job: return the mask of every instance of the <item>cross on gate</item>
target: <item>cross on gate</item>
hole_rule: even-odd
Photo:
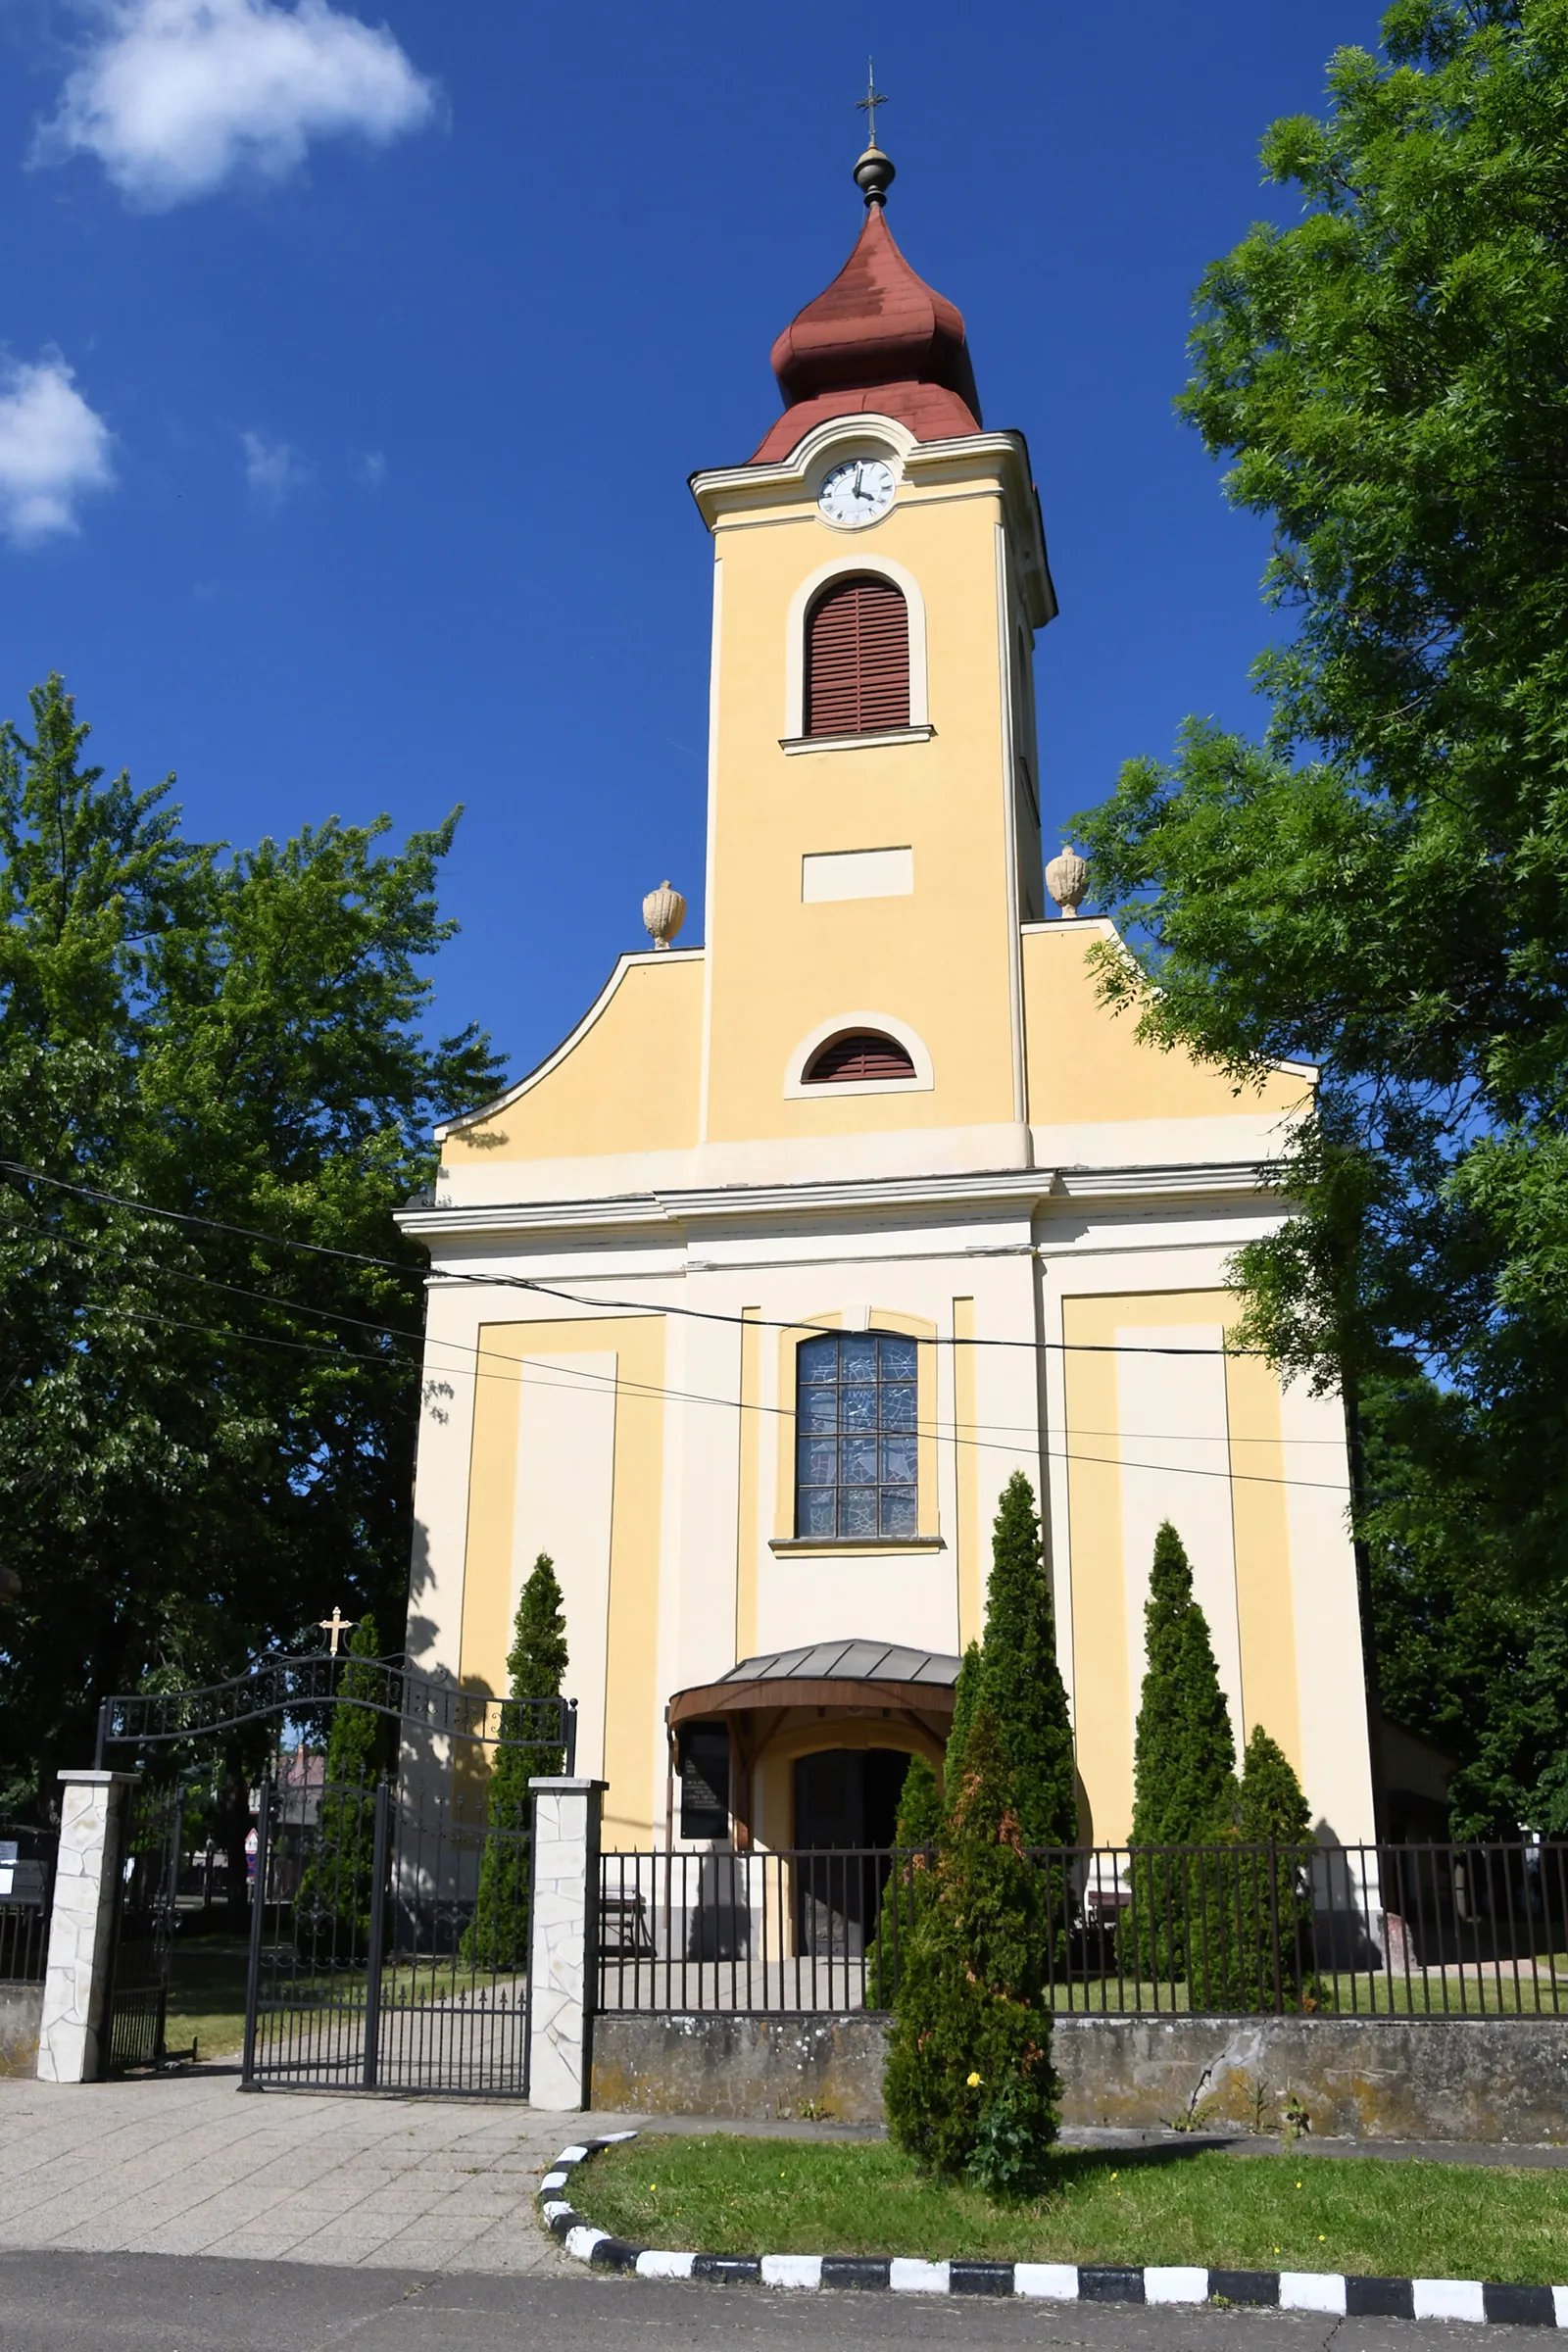
[[[330,1639],[330,1654],[334,1657],[338,1654],[339,1641],[342,1634],[351,1628],[353,1621],[342,1616],[338,1606],[335,1602],[331,1618],[318,1621],[319,1630],[328,1632]]]

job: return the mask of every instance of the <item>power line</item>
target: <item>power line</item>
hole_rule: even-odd
[[[982,1450],[1002,1451],[1015,1457],[1022,1451],[1035,1451],[1048,1460],[1165,1475],[1196,1476],[1348,1495],[1347,1482],[1307,1480],[1250,1472],[1229,1466],[1210,1468],[1193,1464],[1135,1462],[1122,1455],[1099,1456],[1041,1442],[1038,1434],[1020,1430],[1018,1435],[1035,1437],[1028,1447],[999,1440],[960,1435],[960,1430],[1004,1426],[981,1423],[945,1425],[939,1422],[918,1426],[906,1434]],[[795,1420],[788,1408],[739,1398],[710,1396],[628,1379],[619,1374],[575,1373],[564,1365],[564,1381],[537,1375],[472,1372],[471,1378],[501,1381],[510,1386],[546,1388],[577,1395],[585,1394],[582,1382],[593,1381],[616,1394],[656,1400],[708,1404],[725,1410],[760,1412],[776,1418]],[[217,1340],[301,1352],[386,1369],[394,1360],[324,1345],[205,1326],[146,1309],[124,1308],[134,1319]],[[1096,1435],[1141,1438],[1133,1433],[1090,1432],[1066,1427],[1062,1438]],[[1220,1439],[1191,1441],[1183,1437],[1168,1442],[1219,1444]],[[1161,1442],[1152,1433],[1142,1433],[1141,1442]],[[401,1368],[412,1375],[419,1368],[404,1363]],[[497,1351],[472,1350],[493,1356]]]
[[[329,1320],[367,1331],[472,1357],[512,1363],[521,1360],[505,1349],[484,1348],[476,1344],[349,1315],[333,1308],[318,1308],[217,1278],[150,1261],[140,1270],[151,1276],[167,1276],[198,1288],[209,1288],[257,1301],[269,1309],[311,1322]],[[1159,1443],[1193,1443],[1191,1432],[1132,1432],[1069,1427],[1065,1434]],[[661,1385],[622,1383],[673,1400],[730,1406],[743,1401]],[[1227,1431],[1228,1445],[1300,1445],[1344,1446],[1341,1438],[1246,1437]],[[961,1426],[1025,1437],[1037,1435],[1038,1424],[1018,1425],[972,1421]],[[96,1250],[101,1246],[92,1236],[68,1236],[67,1247]],[[373,1364],[407,1362],[407,1358],[368,1356],[357,1359]],[[794,1419],[787,1407],[757,1405],[753,1408]],[[571,1376],[580,1380],[601,1379],[601,1375],[574,1372]],[[518,1323],[511,1328],[525,1332],[530,1326]],[[941,1433],[937,1423],[930,1434]],[[188,1325],[191,1330],[210,1328]]]
[[[156,1207],[105,1190],[77,1185],[0,1157],[0,1170],[82,1199],[124,1209],[144,1218],[202,1228],[259,1244],[394,1273],[407,1280],[429,1281],[429,1275],[382,1257],[260,1231],[199,1214]],[[601,1312],[675,1316],[742,1328],[812,1332],[838,1328],[807,1320],[742,1315],[662,1300],[658,1303],[602,1297],[589,1297],[530,1278],[498,1273],[474,1274],[444,1268],[435,1279],[444,1284],[514,1289]],[[1143,1346],[1001,1337],[910,1334],[912,1345],[931,1347],[1018,1348],[1041,1352],[1232,1358],[1265,1357],[1262,1349]]]

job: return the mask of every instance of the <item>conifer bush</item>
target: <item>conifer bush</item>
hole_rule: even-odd
[[[474,1912],[461,1938],[460,1959],[469,1969],[508,1972],[526,1970],[530,1881],[529,1778],[559,1774],[564,1769],[564,1749],[556,1743],[536,1744],[554,1714],[536,1702],[559,1698],[568,1660],[563,1598],[550,1556],[541,1552],[523,1587],[515,1613],[513,1643],[507,1657],[508,1700],[502,1710],[502,1742],[493,1749],[486,1797],[486,1828]]]
[[[1077,1841],[1078,1808],[1074,1743],[1065,1689],[1057,1662],[1054,1609],[1033,1488],[1021,1472],[1014,1473],[1004,1491],[994,1525],[993,1555],[982,1653],[983,1703],[996,1717],[1025,1844],[1029,1847],[1071,1847]],[[1042,1897],[1055,1963],[1065,1962],[1072,1896],[1063,1861],[1039,1865],[1045,1876]]]
[[[943,1796],[935,1772],[924,1756],[912,1755],[901,1792],[895,1827],[895,1845],[899,1853],[881,1899],[876,1935],[867,1950],[865,2003],[872,2009],[891,2009],[896,1997],[901,1959],[912,1931],[922,1893],[929,1882],[930,1866],[943,1825]]]
[[[976,1640],[966,1645],[955,1687],[954,1713],[945,1752],[943,1784],[945,1807],[962,1781],[964,1755],[970,1727],[979,1699],[983,1671],[981,1645]]]
[[[304,1943],[319,1958],[362,1960],[368,1956],[373,1860],[375,1781],[386,1741],[382,1717],[366,1702],[375,1694],[378,1678],[368,1663],[378,1657],[378,1635],[372,1615],[365,1614],[353,1631],[331,1716],[318,1815],[295,1895],[295,1920]]]
[[[1176,1529],[1167,1520],[1156,1533],[1146,1617],[1147,1662],[1135,1738],[1131,1884],[1133,1899],[1122,1919],[1126,1965],[1142,1975],[1179,1981],[1196,1966],[1204,1982],[1192,1985],[1197,2005],[1226,2005],[1205,2000],[1215,1970],[1227,1966],[1224,1921],[1227,1889],[1218,1885],[1215,1859],[1140,1853],[1137,1848],[1209,1844],[1235,1837],[1237,1793],[1234,1737],[1205,1618],[1194,1595],[1190,1563]]]
[[[969,1720],[961,1785],[950,1790],[944,1838],[902,1967],[883,2095],[895,2141],[936,2174],[962,2175],[977,2157],[991,2183],[1024,2195],[1041,2185],[1036,2167],[1055,2135],[1057,2082],[1052,2065],[1052,2015],[1046,1995],[1040,1874],[1029,1864],[997,1721],[983,1702]]]
[[[1313,1897],[1310,1869],[1310,1808],[1289,1759],[1260,1724],[1248,1738],[1239,1796],[1238,1823],[1241,1841],[1248,1853],[1244,1912],[1247,1928],[1245,2007],[1269,2010],[1279,2005],[1290,2010],[1319,2007],[1323,1996],[1313,1969]]]

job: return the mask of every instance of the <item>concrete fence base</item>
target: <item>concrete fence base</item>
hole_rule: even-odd
[[[1568,2140],[1568,2020],[1269,2018],[1216,2019],[1178,2017],[1058,2019],[1054,2041],[1064,2124],[1152,2129],[1170,2125],[1277,2131],[1290,2105],[1316,2135],[1537,2144]],[[856,2013],[835,2016],[604,2015],[594,2025],[593,2098],[600,2109],[755,2120],[816,2117],[854,2123],[880,2121],[886,2020]]]
[[[34,2076],[38,2048],[43,1995],[42,1984],[0,1982],[0,2077]]]

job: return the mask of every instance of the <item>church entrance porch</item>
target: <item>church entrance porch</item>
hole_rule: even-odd
[[[882,1892],[891,1865],[898,1802],[910,1759],[908,1750],[878,1748],[829,1748],[798,1757],[793,1765],[798,1940],[803,1951],[860,1956],[875,1932]]]

